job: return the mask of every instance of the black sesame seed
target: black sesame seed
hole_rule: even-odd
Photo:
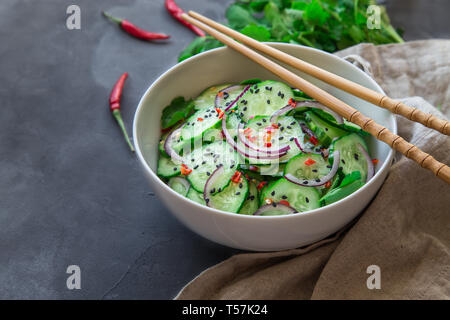
[[[254,194],[253,196],[252,194],[249,199],[252,200],[256,199],[255,198]]]
[[[284,99],[284,96],[286,95],[282,94],[281,93],[281,98]]]
[[[210,172],[206,172],[207,176],[210,176],[211,173]]]
[[[240,115],[240,117],[243,117],[244,115],[245,114],[241,112]],[[244,111],[245,111],[245,110],[244,109]]]
[[[220,192],[223,190],[220,188],[219,187],[217,191]]]
[[[236,195],[240,195],[240,192],[236,192],[235,196]]]
[[[230,167],[231,170],[234,166],[234,165],[233,163]]]
[[[206,198],[205,201],[207,203],[209,203],[210,199],[208,198]]]
[[[258,92],[259,94],[260,89],[259,88],[255,90],[256,95]]]
[[[200,166],[198,165],[197,165],[192,168],[195,169],[196,169]]]
[[[359,158],[359,155],[355,153],[354,156],[355,160],[357,160],[358,162]]]
[[[317,182],[318,184],[321,180],[318,178],[314,180]]]
[[[275,207],[277,207],[277,204],[274,202],[272,202],[272,206]]]
[[[290,124],[291,125],[295,125],[297,123],[295,121]]]
[[[230,104],[230,102],[228,102],[224,105],[229,106]]]
[[[341,160],[344,165],[345,165],[345,160],[343,159]]]
[[[175,167],[174,166],[173,171],[177,171],[177,167]]]
[[[280,135],[279,140],[283,140],[284,138],[285,137],[281,136]]]
[[[246,111],[247,109],[247,107],[245,107],[244,106],[243,111]]]
[[[285,128],[284,127],[280,127],[280,131],[284,131]]]
[[[327,168],[331,169],[333,167],[331,165],[327,165]]]
[[[273,196],[275,196],[275,191],[272,191],[271,194]]]
[[[281,96],[281,91],[279,91],[277,95],[280,96]]]
[[[311,171],[317,173],[319,171],[316,169],[314,169]]]
[[[304,182],[303,180],[303,184],[307,185],[308,183],[309,182],[305,180]]]
[[[239,188],[243,188],[243,184],[241,182],[239,185]]]
[[[308,197],[305,197],[305,200],[308,204],[309,202],[309,201]]]
[[[267,121],[264,117],[262,120],[263,122],[267,122]]]
[[[215,188],[214,188],[210,190],[210,194],[216,193],[215,192]]]
[[[292,129],[292,127],[291,126],[287,126],[288,129]]]
[[[258,121],[257,125],[260,126],[263,124],[259,122]]]
[[[296,137],[292,137],[291,136],[290,141],[293,141],[295,138]]]
[[[258,87],[255,83],[254,88],[255,89],[259,88]]]
[[[253,89],[250,89],[250,91],[253,95],[254,92]]]
[[[224,97],[222,98],[226,99],[230,96],[229,95],[227,92],[224,92]]]
[[[194,162],[196,160],[192,158],[191,161],[192,162]]]
[[[203,160],[202,165],[206,164],[206,161],[204,161]]]
[[[328,128],[325,127],[325,131],[328,131]]]
[[[284,195],[283,194],[282,199],[287,199],[287,197],[288,196]]]
[[[267,104],[270,104],[270,100],[267,100]]]

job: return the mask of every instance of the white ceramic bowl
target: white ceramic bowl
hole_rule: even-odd
[[[175,96],[195,97],[207,87],[222,83],[234,83],[253,78],[280,80],[276,76],[233,50],[225,47],[216,49],[197,55],[174,66],[158,78],[147,90],[140,101],[134,119],[133,133],[137,156],[143,168],[144,173],[158,197],[183,224],[198,234],[208,239],[224,245],[245,250],[262,251],[270,251],[294,248],[312,243],[324,238],[342,228],[360,213],[375,195],[388,173],[394,152],[385,144],[369,137],[368,142],[372,157],[379,159],[376,175],[363,187],[351,195],[331,205],[314,210],[293,215],[279,216],[248,216],[217,210],[200,205],[178,194],[161,181],[156,174],[160,133],[160,121],[162,110]],[[379,92],[383,91],[373,79],[351,64],[331,54],[307,47],[296,45],[277,43],[269,43],[274,47]],[[297,71],[298,74],[352,106],[360,110],[380,124],[396,132],[396,123],[394,118],[388,111],[377,107]]]

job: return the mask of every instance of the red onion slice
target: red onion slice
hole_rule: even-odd
[[[225,113],[222,119],[222,131],[228,144],[230,144],[233,148],[234,149],[242,155],[247,158],[260,159],[267,160],[278,159],[287,153],[270,154],[260,153],[259,153],[253,150],[247,150],[241,146],[236,143],[233,138],[230,134],[226,126],[227,113]]]
[[[209,195],[215,193],[215,190],[213,190],[213,187],[218,179],[220,179],[222,175],[224,172],[224,166],[220,165],[211,175],[207,180],[205,184],[203,195],[205,201],[207,206],[211,207],[210,202]]]
[[[278,148],[270,148],[266,147],[262,148],[247,139],[244,134],[244,123],[241,122],[238,126],[238,136],[240,141],[247,147],[258,152],[266,154],[273,154],[286,153],[290,148],[290,146],[286,145],[284,145]]]
[[[276,123],[278,116],[279,116],[283,115],[292,110],[301,107],[308,107],[313,108],[320,109],[327,112],[331,114],[338,124],[343,124],[343,118],[338,114],[320,103],[316,101],[296,101],[296,102],[295,106],[290,105],[290,104],[280,109],[274,113],[272,115],[270,120],[272,123]]]
[[[303,143],[304,142],[298,139],[299,138],[294,138],[294,140],[297,146],[300,150],[300,151],[304,153],[308,153],[321,154],[322,156],[322,152],[320,150],[319,152],[314,150],[314,149],[309,148]]]
[[[260,207],[257,211],[252,214],[255,215],[259,215],[259,216],[268,211],[271,211],[275,209],[281,211],[286,212],[286,214],[294,214],[299,212],[292,207],[278,202],[274,202],[271,204],[267,204]]]
[[[237,102],[250,87],[251,86],[237,85],[233,85],[221,90],[220,90],[216,96],[215,101],[215,107],[222,110],[227,111]],[[231,101],[228,106],[226,105],[225,100],[229,97],[231,93],[235,93],[233,92],[241,92],[237,97],[235,100]]]
[[[323,185],[334,177],[339,167],[340,156],[340,152],[336,149],[333,153],[333,158],[334,156],[332,168],[329,173],[326,175],[324,177],[312,180],[299,179],[291,174],[287,174],[284,176],[287,180],[291,182],[302,186],[311,187],[315,187]]]
[[[164,149],[167,154],[171,157],[172,161],[176,161],[183,162],[183,158],[172,148],[172,143],[175,137],[179,136],[182,128],[182,126],[180,126],[180,127],[173,131],[168,135],[164,144]]]
[[[357,146],[363,155],[366,159],[367,163],[367,168],[368,172],[367,174],[366,183],[374,176],[375,170],[372,160],[370,156],[366,150],[362,145],[358,143]]]

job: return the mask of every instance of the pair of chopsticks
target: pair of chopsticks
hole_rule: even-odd
[[[294,87],[299,89],[351,122],[356,124],[379,140],[384,142],[407,157],[415,161],[422,167],[432,171],[435,175],[450,184],[450,167],[440,162],[414,145],[406,141],[386,128],[378,124],[372,119],[364,115],[352,107],[311,83],[271,60],[249,48],[251,47],[314,77],[371,103],[381,107],[447,135],[450,135],[450,122],[433,116],[394,100],[382,94],[372,90],[301,60],[253,39],[190,10],[189,13],[181,15],[186,21],[198,27],[229,47],[234,49],[273,73]]]

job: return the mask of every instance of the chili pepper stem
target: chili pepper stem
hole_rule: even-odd
[[[109,14],[104,11],[102,12],[105,17],[116,23],[120,25],[121,24],[123,19],[118,18],[113,16]]]
[[[131,151],[134,152],[135,152],[135,150],[130,140],[127,132],[119,109],[116,109],[112,111],[112,113],[118,124],[121,129],[126,141],[129,146]]]

